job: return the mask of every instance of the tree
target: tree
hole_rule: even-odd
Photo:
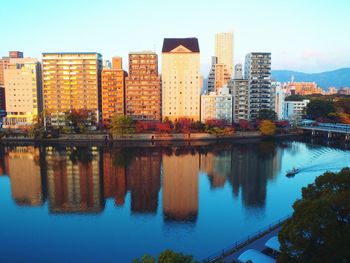
[[[169,249],[167,249],[162,252],[159,254],[157,262],[160,263],[195,263],[198,261],[195,261],[191,255],[185,255],[181,253],[176,252]],[[135,259],[131,262],[134,263],[156,263],[155,259],[151,256],[147,254],[146,254],[140,259]]]
[[[185,254],[175,252],[171,250],[167,249],[160,254],[158,258],[158,263],[194,263],[197,261],[194,261],[192,256],[190,255],[183,255]]]
[[[110,129],[113,135],[117,135],[130,134],[135,132],[134,122],[130,116],[122,116],[114,115],[111,120],[111,127]]]
[[[305,100],[305,97],[301,95],[297,94],[295,95],[291,95],[285,98],[285,101],[303,101],[304,98]]]
[[[349,248],[350,240],[350,168],[344,168],[338,173],[327,172],[316,178],[315,182],[302,189],[302,198],[294,203],[293,207],[294,211],[292,217],[284,223],[279,234],[279,240],[281,244],[281,254],[277,261],[281,263],[288,262],[316,262],[350,262],[350,252]]]
[[[276,112],[270,109],[263,109],[259,111],[258,120],[266,120],[275,121],[277,118],[277,116]]]
[[[327,118],[329,114],[336,111],[334,103],[332,101],[328,101],[322,100],[316,99],[318,100],[314,100],[309,103],[306,108],[306,112],[309,118],[313,119],[326,118]]]
[[[247,130],[251,130],[252,128],[252,127],[249,121],[248,120],[240,119],[239,121],[239,125],[241,129],[241,130],[245,131]]]
[[[272,121],[268,120],[263,120],[260,122],[259,129],[262,135],[269,136],[275,134],[276,130],[276,126]]]

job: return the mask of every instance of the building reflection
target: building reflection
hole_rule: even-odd
[[[227,149],[223,149],[219,153],[212,151],[200,153],[200,170],[204,172],[208,175],[210,182],[212,188],[221,188],[225,185],[227,177],[229,177],[232,171],[231,157],[231,152],[226,150]]]
[[[54,213],[97,213],[103,211],[106,199],[113,199],[115,206],[124,206],[126,202],[126,196],[130,192],[130,209],[133,214],[156,214],[159,206],[159,194],[162,184],[162,211],[165,222],[195,222],[198,216],[199,196],[199,172],[205,173],[208,177],[211,188],[221,190],[227,183],[231,186],[234,198],[241,197],[243,206],[248,209],[264,209],[266,200],[266,188],[269,180],[274,180],[281,168],[283,150],[273,142],[264,142],[257,144],[229,144],[213,146],[194,147],[188,146],[160,148],[139,148],[135,147],[123,148],[69,147],[36,147],[32,146],[18,147],[0,147],[0,172],[10,176],[13,199],[20,205],[39,205],[44,203],[47,195],[49,212]]]
[[[94,213],[102,211],[103,207],[103,200],[101,188],[101,183],[99,171],[99,153],[96,148],[86,148],[82,149],[72,148],[62,149],[50,147],[46,150],[47,172],[48,181],[47,179],[49,205],[50,212],[57,213]]]
[[[4,158],[2,169],[4,169],[6,163],[6,172],[10,177],[12,194],[13,198],[17,204],[22,206],[26,205],[31,206],[35,206],[43,204],[44,200],[42,191],[42,187],[41,172],[39,162],[39,149],[32,146],[25,146],[21,147],[14,147],[6,151]]]
[[[175,151],[164,155],[163,158],[163,216],[166,221],[196,221],[198,213],[198,187],[199,165],[199,154],[194,152],[194,150],[190,150],[186,153],[186,149],[175,149]]]
[[[275,143],[271,142],[263,142],[259,144],[253,144],[237,145],[232,148],[232,157],[231,161],[232,165],[232,172],[229,178],[230,183],[231,183],[234,196],[238,196],[240,190],[241,188],[242,199],[244,206],[248,208],[265,208],[267,181],[275,176],[278,172],[275,165],[276,147]]]

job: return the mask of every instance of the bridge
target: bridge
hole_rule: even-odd
[[[299,129],[306,130],[310,130],[312,136],[316,136],[318,134],[323,133],[327,133],[327,137],[330,138],[337,137],[340,135],[345,135],[345,139],[346,141],[350,141],[350,125],[337,123],[325,123],[309,122],[305,123],[305,122],[301,124],[303,125],[298,126]]]

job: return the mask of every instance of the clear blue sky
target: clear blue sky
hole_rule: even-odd
[[[197,0],[180,0],[176,1],[156,0],[0,0],[0,56],[5,56],[9,50],[21,50],[28,56],[41,58],[41,52],[72,51],[93,51],[100,52],[106,60],[116,55],[124,57],[124,69],[127,65],[127,53],[131,51],[154,50],[160,55],[163,37],[198,37],[201,50],[202,74],[207,74],[214,49],[214,36],[216,32],[234,31],[235,53],[235,62],[244,62],[245,53],[256,51],[272,52],[273,69],[288,69],[309,72],[317,72],[336,69],[342,67],[350,67],[350,0]]]

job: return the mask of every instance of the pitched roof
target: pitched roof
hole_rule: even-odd
[[[163,44],[162,52],[169,52],[177,47],[181,45],[193,52],[200,52],[198,40],[197,38],[165,38]]]

